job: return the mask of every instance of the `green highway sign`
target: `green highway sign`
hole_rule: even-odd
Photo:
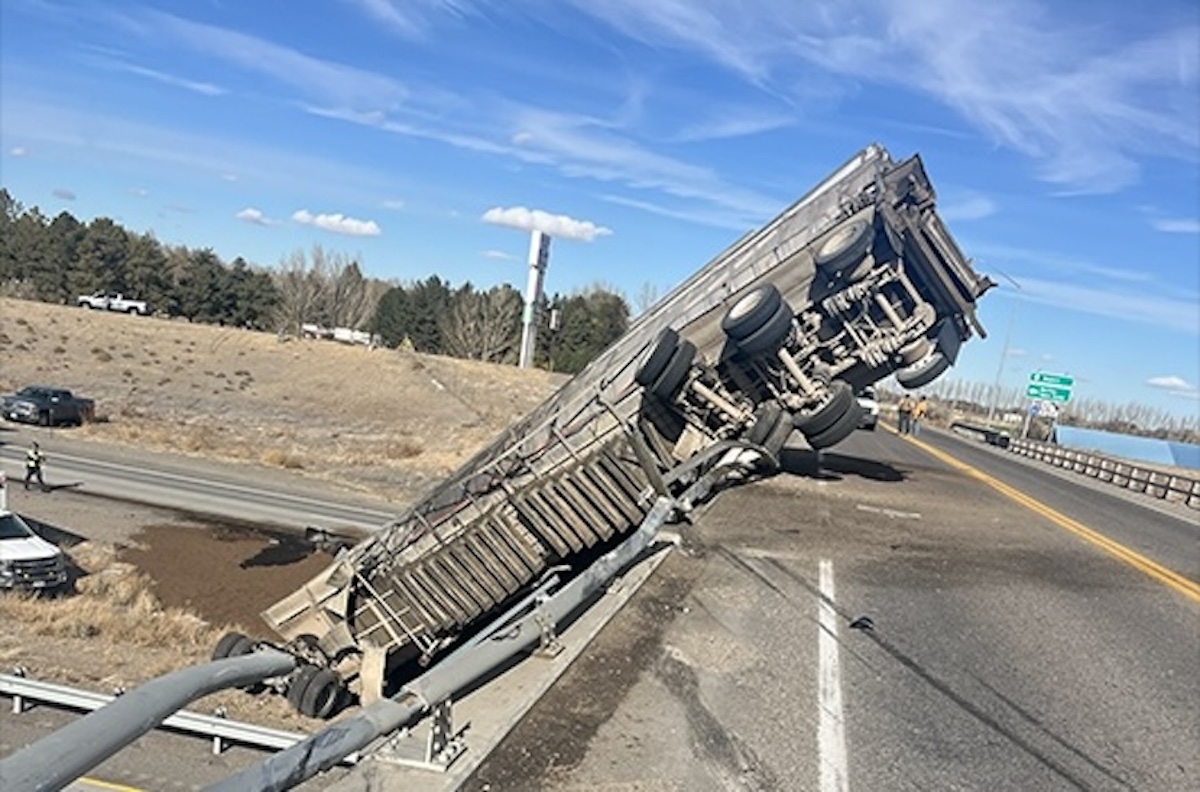
[[[1074,383],[1073,377],[1067,375],[1041,372],[1031,373],[1029,380],[1030,384],[1054,386],[1063,387],[1069,389]]]
[[[1071,394],[1071,390],[1069,386],[1046,385],[1030,382],[1027,386],[1026,395],[1032,399],[1058,403],[1065,403],[1069,401]]]

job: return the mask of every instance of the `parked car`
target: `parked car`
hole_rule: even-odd
[[[110,295],[104,292],[98,292],[90,295],[82,295],[77,298],[77,305],[90,309],[106,310],[137,315],[147,315],[151,312],[148,302],[128,298],[120,293]]]
[[[41,386],[27,386],[14,394],[3,397],[0,401],[0,412],[6,420],[38,424],[43,426],[68,425],[79,425],[94,418],[94,400],[75,396],[70,390]]]
[[[861,413],[858,428],[874,431],[878,422],[880,408],[874,388],[870,386],[866,386],[857,393],[857,400],[861,408]]]
[[[37,535],[20,516],[0,507],[0,590],[57,591],[68,583],[68,573],[64,554],[57,546]]]

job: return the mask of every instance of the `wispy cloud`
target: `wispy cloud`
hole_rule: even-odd
[[[783,128],[794,124],[796,119],[783,114],[749,110],[745,108],[728,107],[722,109],[721,117],[687,125],[673,138],[680,142],[694,142],[751,136]]]
[[[743,232],[752,228],[757,224],[744,213],[696,205],[669,207],[658,203],[612,194],[601,194],[596,197],[607,202],[628,207],[651,214],[697,224]]]
[[[983,4],[945,0],[849,1],[835,4],[817,0],[762,0],[751,7],[711,0],[573,0],[576,7],[631,38],[651,45],[690,50],[757,85],[790,93],[819,73],[844,78],[848,94],[857,82],[899,87],[929,96],[952,109],[991,140],[1031,157],[1041,178],[1069,191],[1108,192],[1137,180],[1140,155],[1155,154],[1195,161],[1200,153],[1200,133],[1193,120],[1198,68],[1197,28],[1194,21],[1164,15],[1157,26],[1131,40],[1104,35],[1105,26],[1095,18],[1076,23],[1071,12],[1031,0]]]
[[[566,177],[613,183],[638,190],[655,191],[685,201],[698,211],[679,208],[677,216],[699,222],[702,216],[719,214],[722,218],[716,225],[743,229],[757,225],[777,211],[780,201],[728,182],[710,168],[660,154],[611,128],[611,124],[596,118],[551,111],[535,107],[505,103],[493,109],[494,117],[475,120],[480,129],[507,128],[512,131],[499,140],[484,136],[488,133],[436,127],[418,120],[391,117],[378,113],[360,113],[332,107],[305,107],[309,113],[378,128],[395,134],[433,140],[464,150],[510,158],[528,164],[551,168]]]
[[[407,38],[418,38],[427,33],[433,22],[435,17],[448,15],[460,17],[468,15],[472,10],[470,0],[380,0],[348,0],[376,22],[381,24],[391,31]]]
[[[1057,311],[1068,307],[1074,311],[1096,315],[1121,321],[1131,321],[1200,336],[1200,314],[1194,300],[1133,293],[1128,288],[1112,290],[1033,278],[1022,278],[1022,296],[1034,302],[1051,306]]]
[[[9,155],[16,158],[20,158],[24,157],[28,155],[28,151],[25,147],[17,146],[9,149]]]
[[[249,72],[261,75],[299,91],[304,95],[363,110],[385,110],[398,106],[409,94],[400,82],[381,74],[314,57],[258,37],[225,28],[195,22],[163,12],[146,10],[133,15],[116,17],[125,27],[154,40],[181,46]]]
[[[405,208],[407,202],[397,199],[389,199],[382,202],[383,208],[394,211],[399,211]]]
[[[1152,225],[1156,230],[1168,233],[1175,233],[1196,234],[1200,233],[1200,219],[1192,218],[1179,218],[1175,219],[1163,218],[1151,220]]]
[[[755,225],[778,210],[779,201],[733,184],[719,177],[712,169],[660,154],[627,137],[614,132],[593,118],[530,107],[517,107],[512,117],[518,129],[526,133],[524,144],[518,150],[518,155],[531,161],[551,164],[566,175],[622,184],[630,188],[655,190],[683,199],[700,202],[743,214],[750,225]]]
[[[502,260],[506,261],[511,260],[515,260],[517,257],[511,254],[497,250],[485,250],[480,254],[484,258],[494,260]]]
[[[994,215],[998,208],[993,200],[985,196],[977,194],[954,196],[940,206],[939,211],[942,218],[949,222],[978,220]]]
[[[278,225],[279,221],[269,218],[259,209],[252,207],[248,207],[239,211],[235,214],[235,218],[254,225],[265,226],[263,227]]]
[[[612,235],[612,230],[586,220],[581,220],[565,215],[554,214],[538,209],[529,209],[522,206],[507,207],[495,207],[486,211],[480,218],[486,223],[528,231],[538,230],[552,237],[587,242],[593,241],[598,237]]]
[[[203,174],[203,178],[235,183],[243,179],[304,194],[315,184],[321,184],[325,198],[350,200],[368,190],[377,195],[395,187],[391,176],[377,168],[360,167],[317,156],[290,153],[286,148],[143,123],[130,118],[52,104],[6,89],[5,101],[0,104],[0,126],[7,136],[25,138],[32,144],[46,143],[65,148],[77,162],[89,163],[100,157],[110,161],[121,161],[127,167],[131,160],[136,168],[158,178],[165,169]]]
[[[1152,273],[1144,268],[1124,268],[1100,264],[1055,251],[1034,249],[1011,245],[980,243],[972,246],[972,250],[980,259],[982,268],[986,270],[990,264],[995,264],[1005,271],[1012,273],[1018,282],[1023,286],[1026,279],[1016,273],[1023,269],[1036,271],[1049,269],[1060,272],[1093,276],[1123,283],[1147,283],[1153,280]],[[1021,267],[1012,266],[1015,264],[1025,265]]]
[[[314,215],[305,208],[292,213],[292,220],[303,225],[310,225],[334,233],[353,236],[377,236],[381,234],[381,228],[372,220],[362,220],[346,216],[340,213],[318,214]]]
[[[224,88],[208,82],[192,80],[164,72],[131,64],[114,62],[109,65],[118,70],[143,77],[164,84],[185,89],[197,93],[208,96],[220,96],[228,93]]]
[[[53,196],[61,200],[72,201],[76,200],[77,196],[73,191],[63,188],[56,188],[51,191]]]

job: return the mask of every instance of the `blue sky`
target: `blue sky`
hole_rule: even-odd
[[[203,246],[269,266],[312,244],[358,256],[371,276],[409,281],[436,273],[455,282],[522,284],[530,224],[543,224],[556,234],[546,288],[562,292],[600,281],[635,298],[647,283],[663,293],[746,231],[763,223],[864,145],[880,141],[897,159],[919,151],[936,184],[942,212],[967,254],[1003,285],[984,300],[980,315],[992,334],[965,347],[952,377],[1018,386],[1035,369],[1072,373],[1080,396],[1151,404],[1193,416],[1200,406],[1200,15],[1195,2],[871,0],[653,0],[397,0],[126,2],[4,1],[0,19],[0,181],[21,201],[51,215],[65,209],[85,220],[103,214],[167,242]]]

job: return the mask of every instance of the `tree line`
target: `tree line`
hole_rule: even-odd
[[[227,263],[212,250],[160,243],[153,234],[132,232],[105,216],[83,224],[66,210],[49,219],[36,207],[26,208],[0,187],[0,295],[71,305],[79,295],[110,291],[147,301],[158,314],[201,322],[299,335],[303,323],[368,331],[379,336],[384,345],[498,363],[515,363],[519,352],[523,299],[509,283],[482,289],[468,283],[456,287],[437,276],[414,282],[386,281],[365,276],[357,260],[319,247],[291,253],[270,268],[253,265],[240,256]],[[537,366],[574,374],[626,331],[630,310],[623,295],[599,284],[574,293],[552,295],[542,307]]]
[[[1056,420],[1059,424],[1175,441],[1194,443],[1200,442],[1200,414],[1182,416],[1161,408],[1134,402],[1119,404],[1093,398],[1073,397],[1067,404],[1061,405]],[[994,383],[964,380],[945,377],[931,384],[925,391],[961,411],[984,416],[994,404],[997,413],[1023,413],[1029,402],[1023,387],[1003,386],[998,389]]]

